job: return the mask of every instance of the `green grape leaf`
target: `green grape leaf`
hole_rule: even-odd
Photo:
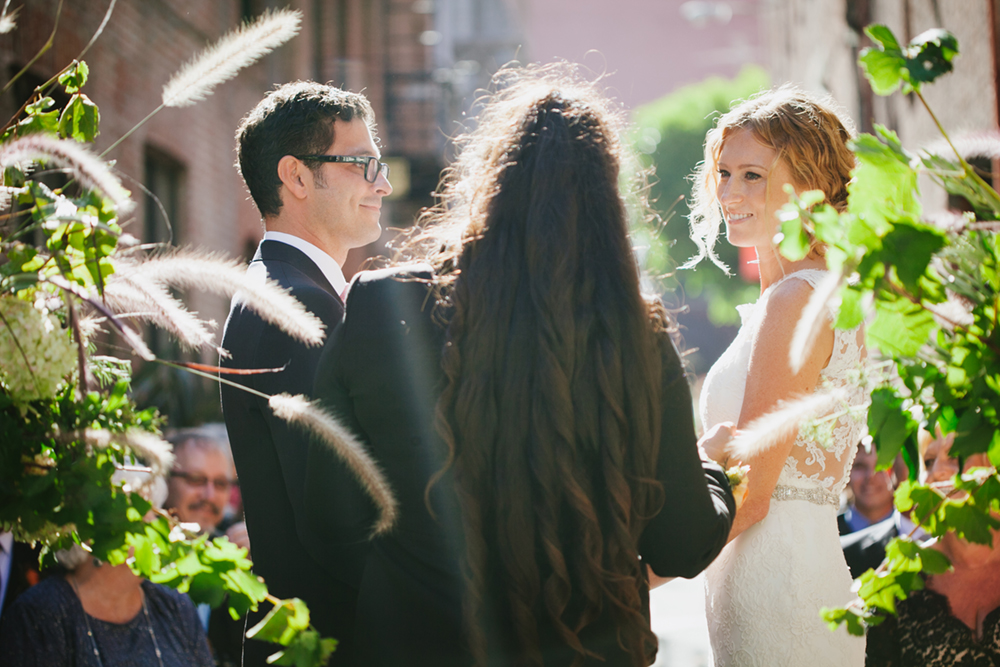
[[[892,614],[896,614],[896,601],[905,599],[912,591],[921,590],[924,586],[923,579],[918,572],[889,570],[876,575],[875,570],[870,570],[859,576],[860,586],[858,593],[867,608],[879,609]]]
[[[876,317],[867,332],[869,342],[886,354],[898,357],[914,356],[926,342],[932,338],[938,326],[930,312],[904,298],[897,296],[889,299],[881,299],[876,302]]]
[[[838,329],[852,329],[857,326],[863,321],[864,317],[863,304],[862,306],[863,293],[854,288],[849,285],[844,285],[840,291],[840,302],[837,314],[837,318],[834,326]]]
[[[952,61],[958,53],[958,42],[954,35],[944,29],[930,29],[913,38],[906,50],[906,66],[911,82],[927,83],[933,81],[943,74],[950,72],[953,68]]]
[[[804,228],[803,222],[799,215],[799,209],[795,204],[789,203],[782,208],[779,216],[782,221],[781,226],[782,239],[779,245],[779,251],[783,256],[792,261],[799,261],[807,255],[810,249],[810,240]]]
[[[875,93],[881,96],[887,96],[896,91],[905,80],[906,61],[900,52],[889,52],[870,47],[862,50],[858,60]]]
[[[940,230],[926,224],[901,221],[895,221],[892,230],[882,240],[885,256],[892,258],[897,274],[907,291],[914,293],[920,292],[918,281],[924,275],[932,256],[947,244],[947,236]]]
[[[811,222],[811,209],[821,203],[826,198],[821,190],[807,191],[798,196],[791,184],[785,184],[784,189],[791,201],[780,209],[778,216],[782,223],[781,227],[782,237],[779,247],[782,254],[793,261],[797,261],[808,255],[810,240],[805,228],[807,221]]]
[[[295,635],[309,627],[309,612],[305,604],[298,597],[286,600],[282,600],[256,625],[246,633],[246,637],[278,643],[286,647],[294,639]]]
[[[960,500],[948,499],[942,508],[942,522],[960,538],[977,544],[992,545],[992,540],[991,530],[1000,528],[1000,521],[991,516],[988,507],[984,508],[977,505],[971,496]]]
[[[72,138],[79,142],[86,143],[93,142],[99,132],[100,115],[98,107],[84,94],[75,94],[63,111],[58,124],[59,135],[64,138]]]
[[[981,411],[975,407],[964,411],[959,419],[955,431],[956,435],[950,452],[952,456],[965,458],[973,454],[988,452],[996,433],[995,426],[983,418]]]
[[[897,572],[925,572],[929,574],[939,574],[948,570],[951,565],[950,560],[941,552],[932,548],[924,548],[917,544],[907,537],[903,536],[891,539],[886,548],[886,558],[890,570]]]
[[[330,639],[320,639],[319,634],[313,630],[307,630],[298,634],[285,649],[269,657],[268,663],[278,665],[293,665],[297,667],[311,667],[327,664],[330,656],[336,648],[336,640]]]
[[[992,440],[987,452],[990,463],[996,468],[1000,468],[1000,429],[998,429],[994,432]]]
[[[1000,512],[1000,476],[994,472],[985,479],[979,487],[972,492],[977,506],[985,509],[987,508],[992,512]]]
[[[951,433],[956,431],[958,426],[958,416],[953,406],[949,405],[942,405],[937,417],[937,423],[941,428],[943,433]]]
[[[3,182],[6,187],[21,188],[25,187],[26,179],[24,173],[18,168],[14,166],[7,166],[3,172]],[[26,203],[24,198],[28,196],[28,192],[18,191],[18,202],[22,204]]]
[[[865,27],[864,32],[877,46],[873,48],[865,48],[861,52],[858,60],[875,93],[882,96],[888,95],[896,91],[906,79],[906,62],[900,44],[892,32],[887,26],[880,24],[874,24]]]
[[[904,409],[902,400],[891,388],[881,387],[872,392],[871,403],[868,414],[868,430],[873,437],[878,455],[877,469],[888,469],[907,440],[915,437],[919,426],[909,411]]]
[[[899,485],[894,494],[896,507],[903,513],[912,511],[912,518],[933,535],[940,536],[944,532],[938,530],[936,509],[943,499],[934,489],[910,480],[906,480]]]
[[[17,123],[17,133],[21,136],[34,133],[42,133],[57,134],[58,130],[59,112],[55,110],[51,111],[45,111],[55,103],[51,97],[45,97],[27,106],[26,111],[27,117]]]
[[[258,577],[242,569],[232,569],[221,575],[230,592],[229,605],[230,614],[236,619],[240,618],[250,608],[256,609],[258,603],[264,600],[267,594],[266,584]]]
[[[11,275],[23,271],[22,267],[30,262],[36,257],[38,253],[37,249],[33,246],[19,242],[15,242],[10,245],[6,251],[7,263],[0,265],[0,273],[7,275]]]
[[[89,68],[85,61],[74,61],[70,67],[58,77],[59,84],[64,86],[67,93],[70,94],[78,93],[81,88],[86,84],[89,73]]]
[[[876,135],[863,134],[852,140],[849,145],[858,158],[858,166],[848,187],[848,203],[850,212],[856,215],[876,237],[883,237],[892,229],[891,223],[901,219],[908,220],[918,220],[921,213],[916,170],[911,166],[914,161],[911,155],[902,148],[895,133],[881,126],[876,126]],[[848,237],[855,243],[864,242],[866,234],[866,228],[848,229]]]
[[[203,573],[212,572],[211,568],[206,565],[198,558],[198,554],[194,551],[190,551],[174,563],[177,572],[186,577],[191,577]]]
[[[901,46],[894,34],[885,24],[873,24],[864,28],[864,33],[881,47],[884,51],[901,54],[902,50]]]
[[[828,625],[831,631],[835,630],[842,624],[846,624],[846,628],[849,634],[856,636],[863,637],[865,633],[865,629],[862,620],[862,616],[850,609],[842,608],[833,608],[823,607],[820,611],[820,616]]]

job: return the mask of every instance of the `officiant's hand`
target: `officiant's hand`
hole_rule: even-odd
[[[718,462],[725,470],[729,464],[729,454],[726,447],[735,435],[736,427],[732,422],[721,422],[706,432],[697,443],[703,459]]]

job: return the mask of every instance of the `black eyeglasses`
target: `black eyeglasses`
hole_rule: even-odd
[[[364,176],[367,182],[374,183],[380,172],[387,180],[389,173],[389,165],[381,162],[375,157],[345,156],[320,154],[318,155],[307,155],[293,156],[300,160],[314,160],[322,162],[360,164],[364,165]]]
[[[219,478],[209,479],[206,475],[197,474],[181,471],[171,471],[169,476],[183,479],[189,485],[195,487],[202,487],[209,483],[211,483],[215,490],[221,492],[229,491],[230,487],[239,485],[238,480],[232,480],[225,478]]]

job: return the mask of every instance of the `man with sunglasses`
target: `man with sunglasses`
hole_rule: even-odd
[[[265,234],[248,269],[246,290],[267,278],[278,282],[324,323],[328,338],[343,316],[346,283],[341,269],[349,250],[376,241],[382,232],[379,221],[382,198],[391,193],[387,166],[380,161],[371,106],[364,96],[313,82],[287,83],[271,92],[246,116],[237,132],[238,168],[262,217]],[[307,435],[273,415],[265,399],[223,384],[222,401],[243,497],[245,518],[253,551],[254,571],[265,578],[270,592],[280,598],[300,597],[309,605],[312,625],[323,635],[340,640],[331,665],[350,665],[356,591],[368,550],[366,538],[374,508],[347,469],[335,461],[311,462]],[[266,395],[282,393],[311,395],[322,347],[306,347],[244,307],[238,295],[233,301],[222,344],[232,356],[221,363],[228,368],[282,370],[269,373],[228,377]],[[244,644],[244,665],[261,665],[275,647],[247,639]],[[322,498],[322,502],[305,503],[307,485],[321,483],[321,490],[311,490],[309,498]],[[306,471],[323,465],[323,480],[311,481]],[[260,618],[250,614],[248,627]]]

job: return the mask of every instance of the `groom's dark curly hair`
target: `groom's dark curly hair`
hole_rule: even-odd
[[[426,217],[437,223],[439,293],[448,325],[442,364],[448,381],[438,402],[438,430],[447,444],[464,521],[465,617],[475,664],[543,665],[539,628],[553,628],[580,664],[594,656],[581,639],[595,620],[612,618],[620,645],[638,666],[650,664],[657,650],[644,597],[647,584],[637,544],[645,524],[662,506],[662,489],[654,476],[660,435],[661,345],[669,345],[663,310],[642,298],[619,182],[621,148],[614,118],[593,86],[524,74],[487,107],[444,183],[442,203]]]

